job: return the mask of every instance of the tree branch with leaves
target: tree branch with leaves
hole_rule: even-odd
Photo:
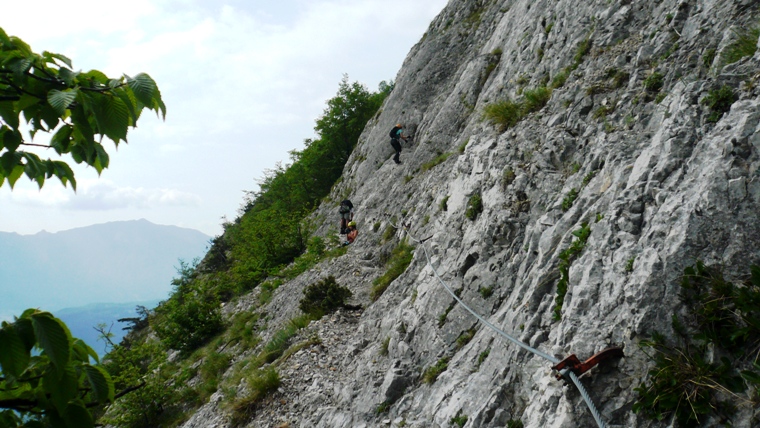
[[[140,73],[132,77],[125,75],[118,78],[110,78],[98,70],[74,71],[71,60],[63,55],[45,51],[41,54],[34,53],[27,44],[17,37],[9,36],[0,27],[0,187],[7,181],[11,189],[21,176],[25,175],[42,187],[46,179],[56,176],[64,186],[70,185],[76,190],[76,180],[68,161],[41,158],[37,153],[20,149],[26,147],[41,147],[53,150],[62,157],[94,167],[99,174],[110,164],[109,155],[103,145],[104,138],[110,139],[117,148],[120,142],[126,142],[129,129],[134,128],[144,109],[154,110],[159,117],[165,118],[166,109],[155,81],[148,74]],[[31,143],[39,131],[52,134],[48,144]]]

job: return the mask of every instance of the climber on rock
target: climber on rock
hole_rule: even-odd
[[[342,244],[344,245],[348,245],[354,242],[356,238],[358,235],[358,231],[356,227],[356,223],[354,221],[350,221],[348,224],[348,232],[346,236],[346,241]]]
[[[399,139],[402,139],[406,142],[412,138],[411,136],[404,136],[404,126],[399,123],[394,126],[390,132],[391,142],[392,146],[396,152],[393,159],[396,164],[401,164],[399,158],[402,148]]]
[[[346,234],[348,231],[347,223],[353,220],[354,207],[351,201],[346,199],[340,203],[339,212],[341,217],[340,224],[340,234]]]

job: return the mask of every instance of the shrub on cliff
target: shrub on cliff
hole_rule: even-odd
[[[304,296],[299,303],[299,307],[304,313],[318,317],[322,315],[333,311],[343,306],[346,300],[352,296],[352,292],[348,288],[338,285],[334,276],[330,276],[318,282],[310,285],[303,290]]]

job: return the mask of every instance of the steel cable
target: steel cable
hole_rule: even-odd
[[[556,358],[536,349],[524,343],[505,332],[483,318],[461,300],[439,275],[432,262],[423,241],[417,239],[404,227],[404,231],[410,239],[422,247],[425,257],[435,276],[448,293],[463,307],[471,314],[482,323],[501,336],[522,348],[530,352],[551,362],[556,365],[561,361]],[[600,428],[606,428],[606,425],[602,419],[600,414],[588,393],[580,382],[576,374],[568,369],[565,369],[559,372],[565,379],[569,377],[576,386],[595,420]],[[391,221],[390,223],[394,228],[399,229],[400,228]]]

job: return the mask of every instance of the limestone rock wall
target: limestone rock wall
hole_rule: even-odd
[[[654,331],[669,332],[672,312],[679,310],[678,285],[683,268],[699,260],[722,266],[727,277],[738,277],[760,259],[760,181],[757,172],[760,161],[758,54],[724,67],[721,63],[725,47],[736,38],[736,30],[757,23],[758,1],[612,1],[452,0],[409,54],[380,113],[368,124],[331,199],[351,198],[361,234],[345,256],[322,264],[279,288],[268,309],[271,329],[295,315],[303,287],[329,274],[356,293],[352,303],[364,305],[364,311],[343,311],[310,325],[299,334],[322,336],[323,344],[297,352],[282,369],[283,387],[247,426],[334,427],[448,427],[453,416],[468,415],[466,427],[502,427],[518,419],[527,427],[583,427],[596,425],[576,389],[554,378],[550,363],[505,342],[459,307],[436,279],[433,269],[474,309],[502,329],[560,359],[573,353],[583,359],[609,346],[623,346],[626,357],[589,372],[582,379],[609,426],[640,427],[659,426],[631,412],[636,387],[643,381],[650,364],[636,343]],[[506,98],[519,99],[524,90],[546,85],[575,63],[564,84],[553,89],[547,105],[504,132],[483,119],[483,107]],[[400,229],[390,241],[382,237],[390,223],[410,225],[409,232],[424,242],[433,262],[429,265],[419,244],[410,267],[373,303],[369,297],[372,281],[386,270],[382,263],[406,232]],[[586,247],[569,269],[569,285],[559,321],[552,319],[560,255],[584,222],[591,230]],[[716,124],[708,122],[708,108],[700,102],[710,91],[726,84],[733,89],[738,99]],[[416,139],[402,148],[402,165],[394,165],[387,132],[397,122],[405,123]],[[226,426],[213,398],[184,427]],[[337,202],[322,204],[315,218],[325,219],[320,233],[335,233]],[[423,370],[448,356],[448,367],[432,385],[420,381]],[[483,211],[473,221],[465,216],[469,199],[477,193],[483,200]],[[656,72],[663,76],[660,93],[645,90],[644,80]],[[751,426],[751,409],[740,409],[737,426]],[[578,196],[567,210],[562,204],[574,188]],[[590,52],[578,59],[578,45],[590,42]],[[470,330],[475,334],[469,342],[457,339]],[[448,153],[447,159],[433,166],[433,159]]]

